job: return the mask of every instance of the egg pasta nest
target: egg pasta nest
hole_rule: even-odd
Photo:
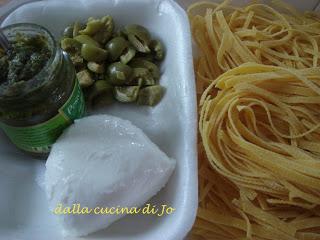
[[[275,7],[259,3],[252,3],[242,8],[229,5],[229,0],[220,4],[210,3],[196,3],[189,8],[189,12],[193,36],[200,50],[200,55],[196,62],[197,88],[200,99],[200,114],[199,127],[201,138],[199,145],[199,185],[200,191],[198,217],[193,230],[193,236],[201,236],[206,239],[320,239],[320,78],[319,55],[320,20],[312,13],[302,14],[281,2],[274,2]]]

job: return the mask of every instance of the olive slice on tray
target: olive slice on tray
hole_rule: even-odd
[[[133,24],[125,27],[123,31],[124,33],[128,38],[128,39],[133,46],[134,46],[137,51],[141,52],[146,53],[150,52],[149,44],[151,41],[151,39],[149,31],[141,25]]]
[[[107,70],[107,77],[111,84],[116,85],[120,85],[129,84],[131,80],[132,70],[132,68],[120,62],[117,62],[110,65],[109,66]]]

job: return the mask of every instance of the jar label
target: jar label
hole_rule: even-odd
[[[49,153],[52,145],[61,134],[65,128],[72,124],[74,120],[83,117],[85,113],[85,103],[83,95],[79,84],[76,79],[74,86],[75,85],[71,95],[64,105],[59,109],[58,114],[49,120],[43,123],[31,126],[25,127],[16,127],[10,126],[6,124],[0,123],[2,128],[11,141],[19,148],[25,151],[35,153]]]

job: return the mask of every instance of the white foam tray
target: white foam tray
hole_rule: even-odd
[[[192,62],[191,41],[187,17],[182,9],[172,0],[115,0],[111,1],[103,0],[90,0],[55,1],[54,0],[29,3],[17,9],[4,20],[3,25],[19,22],[31,22],[40,24],[46,27],[58,37],[65,26],[75,20],[85,20],[91,16],[101,16],[110,14],[114,17],[117,27],[131,23],[142,24],[151,30],[153,36],[160,38],[164,43],[167,49],[166,57],[161,69],[162,73],[161,82],[167,89],[166,95],[160,104],[154,108],[124,105],[116,104],[103,110],[102,112],[112,114],[131,121],[140,128],[169,156],[177,160],[177,167],[166,187],[148,202],[159,205],[166,204],[176,208],[176,212],[165,217],[143,216],[128,216],[113,224],[107,229],[81,239],[152,239],[175,240],[182,239],[190,229],[195,219],[197,204],[197,177],[196,132],[197,127],[196,104],[193,68]],[[76,238],[62,238],[55,216],[49,212],[44,192],[40,188],[44,170],[44,161],[35,160],[17,151],[1,132],[0,137],[0,240],[58,240],[62,239],[69,240]]]

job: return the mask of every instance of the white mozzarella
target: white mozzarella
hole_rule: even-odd
[[[78,120],[66,130],[54,145],[46,164],[45,187],[50,209],[54,210],[60,203],[63,207],[71,207],[75,204],[79,204],[83,207],[93,208],[98,207],[137,207],[142,205],[159,191],[167,182],[175,167],[175,160],[171,159],[154,144],[149,139],[142,131],[128,121],[108,115],[95,115]],[[84,215],[70,214],[72,215],[58,215],[65,235],[82,236],[106,227],[123,215],[98,215],[94,214]]]

